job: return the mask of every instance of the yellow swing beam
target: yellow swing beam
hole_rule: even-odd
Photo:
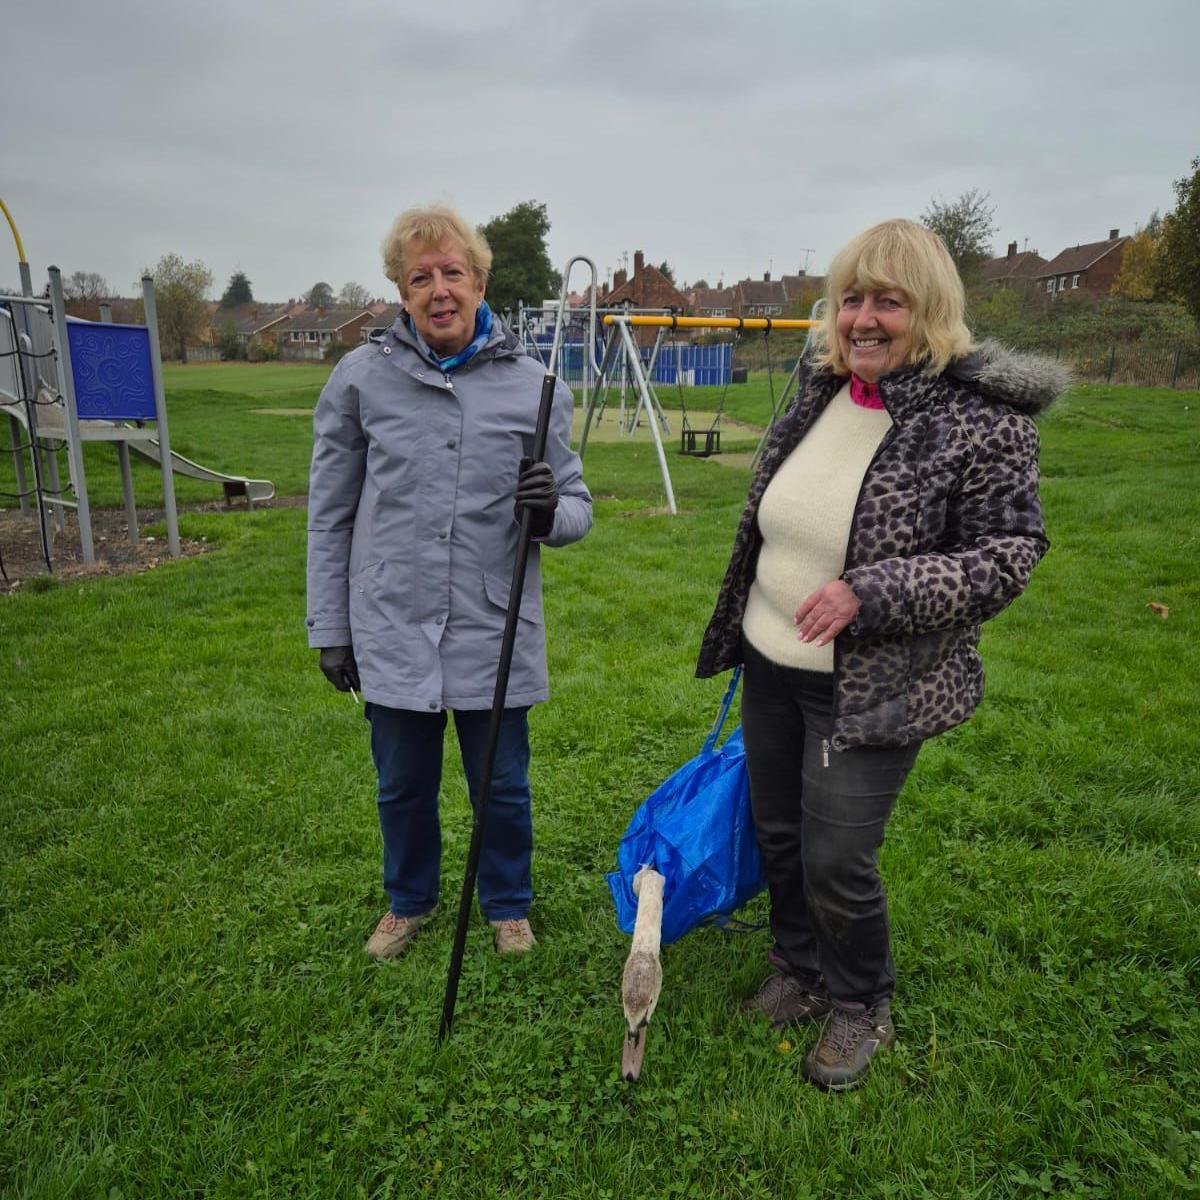
[[[806,319],[762,318],[733,318],[639,315],[616,317],[610,314],[603,317],[603,324],[611,325],[618,319],[633,327],[702,328],[723,328],[753,330],[805,330],[817,326],[820,322]]]

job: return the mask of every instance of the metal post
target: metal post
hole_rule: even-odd
[[[72,484],[76,494],[77,513],[80,531],[81,553],[85,564],[94,563],[95,557],[75,388],[60,270],[52,265],[48,272],[50,284],[55,343],[58,356],[60,379],[64,401],[68,456]]]
[[[27,489],[23,455],[18,447],[22,438],[16,418],[10,417],[10,428],[17,479],[17,489],[20,494],[19,505],[21,513],[26,514],[30,511],[29,497],[25,494]],[[18,265],[22,296],[32,298],[33,294],[31,271],[28,263],[22,254]],[[37,442],[33,430],[28,430],[32,454],[37,454]],[[31,377],[35,381],[28,394],[36,398],[36,373],[31,371]],[[14,318],[14,350],[19,347],[19,336],[16,328],[15,313]],[[25,370],[18,354],[18,370]],[[28,314],[23,314],[28,332]],[[37,499],[40,506],[41,500],[40,494]]]
[[[181,553],[179,538],[164,387],[163,383],[153,278],[145,274],[142,279],[145,319],[149,337],[151,362],[155,397],[156,417],[169,552],[174,557],[179,557]]]
[[[605,381],[609,362],[617,341],[617,334],[614,330],[605,344],[605,350],[601,362],[597,385],[587,402],[585,408],[585,417],[578,452],[581,460],[586,449],[587,441],[597,403],[597,397],[600,397],[599,407],[603,410],[607,397],[608,385]],[[601,397],[601,385],[605,389]]]
[[[649,390],[638,352],[629,329],[627,318],[615,318],[614,323],[620,328],[630,366],[639,390],[641,400],[646,404],[648,412],[653,411],[650,405]],[[670,513],[676,515],[677,511],[667,463],[657,422],[651,419],[649,423],[655,446]]]
[[[475,805],[471,839],[461,895],[451,960],[438,1035],[439,1042],[451,1033],[466,937],[481,851],[493,772],[512,659],[529,551],[532,510],[523,507],[521,514],[517,551],[511,583],[506,621],[502,639],[493,700],[479,790]],[[549,372],[543,381],[533,447],[533,460],[538,461],[544,457],[557,377]]]

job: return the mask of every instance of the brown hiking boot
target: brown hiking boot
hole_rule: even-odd
[[[852,1007],[834,1006],[817,1044],[804,1060],[804,1074],[809,1081],[824,1090],[841,1091],[856,1088],[869,1072],[871,1059],[878,1049],[894,1044],[896,1035],[890,1012],[890,1001],[884,998],[870,1008],[860,1005]]]
[[[756,1011],[764,1013],[775,1027],[819,1021],[828,1014],[833,1003],[822,987],[814,991],[792,975],[776,969],[761,984],[754,995],[742,1001],[740,1006],[743,1011]]]
[[[537,943],[528,920],[524,918],[489,921],[493,931],[494,950],[501,954],[519,954],[529,952]]]
[[[436,911],[435,909],[423,914],[405,917],[399,917],[389,911],[380,920],[364,948],[368,956],[376,960],[383,960],[397,957],[403,953],[420,927],[430,920]]]

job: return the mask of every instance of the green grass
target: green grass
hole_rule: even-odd
[[[1053,547],[1026,596],[985,631],[988,695],[972,722],[926,746],[890,826],[884,861],[894,920],[900,1042],[858,1094],[825,1097],[796,1076],[812,1033],[774,1034],[736,1011],[761,974],[767,935],[698,931],[664,952],[665,983],[638,1086],[619,1083],[621,937],[602,881],[629,815],[648,791],[699,746],[725,682],[693,680],[692,666],[744,497],[747,473],[671,455],[680,518],[664,517],[657,463],[649,444],[590,446],[584,469],[597,500],[595,529],[583,543],[544,555],[553,699],[533,712],[538,952],[521,961],[497,960],[479,919],[471,927],[454,1037],[440,1048],[434,1039],[469,828],[455,747],[447,748],[443,914],[399,963],[371,966],[360,947],[382,910],[372,783],[362,711],[323,682],[303,638],[304,510],[182,514],[183,533],[218,544],[215,552],[137,576],[101,579],[0,599],[0,996],[0,1194],[16,1197],[959,1197],[1173,1197],[1200,1194],[1200,768],[1197,764],[1200,395],[1096,389],[1075,391],[1043,424],[1044,497]],[[202,460],[276,478],[283,493],[303,490],[310,432],[304,419],[253,417],[252,408],[312,406],[319,368],[193,367],[169,375],[172,426]]]

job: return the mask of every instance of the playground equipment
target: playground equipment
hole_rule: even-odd
[[[272,482],[217,472],[171,451],[162,376],[153,281],[147,274],[142,280],[146,326],[114,324],[105,305],[100,323],[66,316],[60,271],[50,266],[48,297],[33,297],[30,273],[18,237],[23,295],[0,297],[0,409],[7,418],[21,512],[36,506],[43,557],[51,572],[53,537],[64,529],[63,509],[75,508],[79,522],[81,555],[86,564],[96,561],[82,446],[87,441],[111,441],[117,448],[130,541],[139,540],[130,460],[131,454],[160,467],[169,553],[178,558],[180,549],[173,477],[175,472],[222,485],[227,503],[235,496],[245,496],[248,506],[275,495]],[[67,450],[71,497],[59,482],[58,451]],[[28,455],[32,485],[24,467]]]
[[[661,433],[668,431],[667,421],[652,381],[655,367],[666,331],[697,329],[734,329],[740,335],[745,330],[761,330],[769,334],[772,329],[809,330],[818,323],[811,319],[748,318],[707,318],[666,315],[606,314],[601,322],[614,331],[608,340],[598,377],[603,380],[612,354],[621,353],[638,391],[638,400],[630,425],[636,426],[642,410],[646,412],[659,464],[669,512],[675,516],[677,509]],[[720,409],[712,428],[701,431],[690,428],[684,405],[680,452],[703,457],[718,451]],[[644,363],[631,330],[639,327],[658,328],[658,333],[648,361]],[[585,401],[586,413],[579,451],[582,457],[595,411],[597,393],[595,389]],[[779,398],[775,399],[772,373],[772,425],[779,405],[795,375],[794,370]],[[682,389],[682,380],[676,368],[677,385]],[[698,440],[700,434],[705,438],[703,447]],[[725,392],[720,402],[723,411]]]

